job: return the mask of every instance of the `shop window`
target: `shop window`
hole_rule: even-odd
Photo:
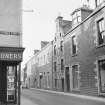
[[[99,61],[99,77],[100,79],[99,78],[100,82],[100,91],[103,93],[105,93],[105,60],[101,60],[103,61]]]
[[[105,25],[104,18],[100,19],[97,23],[98,31],[98,44],[100,45],[105,43]]]
[[[78,65],[73,65],[72,68],[72,86],[73,90],[78,90],[79,88],[79,72]]]
[[[65,60],[61,59],[61,71],[64,71],[64,61]]]
[[[81,21],[81,11],[76,11],[72,16],[72,18],[73,26],[78,25]]]
[[[95,0],[96,4],[96,7],[100,5],[101,4],[103,4],[101,3],[105,1],[103,0]]]
[[[76,40],[76,36],[73,36],[72,39],[72,54],[74,55],[78,52],[76,51],[77,49]]]

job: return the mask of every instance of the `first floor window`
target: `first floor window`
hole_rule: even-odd
[[[79,72],[78,65],[73,65],[72,68],[72,85],[73,89],[74,89],[78,90],[79,88]]]
[[[105,43],[105,25],[104,18],[100,19],[97,23],[98,31],[98,42],[100,46],[102,44]]]
[[[100,62],[99,60],[99,77],[100,79],[99,78],[100,82],[100,90],[101,92],[105,92],[105,60],[101,60]]]
[[[72,54],[76,54],[77,52],[77,45],[76,40],[76,36],[73,36],[72,39]]]

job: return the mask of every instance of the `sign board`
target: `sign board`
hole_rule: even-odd
[[[0,52],[0,60],[14,60],[19,61],[17,60],[22,60],[22,53],[16,53],[12,52],[14,53],[10,52],[9,53],[7,52]]]

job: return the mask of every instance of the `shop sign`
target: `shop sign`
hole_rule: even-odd
[[[0,53],[0,60],[22,60],[22,53],[7,53],[4,52]]]

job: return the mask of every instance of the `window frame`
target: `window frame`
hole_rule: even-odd
[[[72,22],[73,22],[73,26],[77,25],[82,22],[81,21],[79,21],[79,18],[80,18],[80,20],[81,20],[81,10],[75,11],[75,13],[72,15]],[[80,13],[79,12],[80,12]],[[78,13],[79,13],[79,14]],[[74,23],[75,22],[75,23]]]
[[[56,50],[56,45],[54,45],[54,53],[55,57],[57,53]]]
[[[58,71],[57,70],[57,64],[58,63],[54,62],[54,72]]]
[[[103,16],[102,18],[101,18],[96,21],[97,27],[97,40],[98,46],[102,46],[105,45],[105,39],[104,38],[102,39],[103,38],[99,39],[100,37],[101,36],[101,37],[105,35],[101,35],[104,34],[105,32],[105,20]],[[104,28],[104,29],[103,31],[102,28],[100,32],[100,25],[102,23],[99,22],[103,21],[104,23],[103,22]],[[100,40],[103,40],[103,42],[100,42]],[[99,23],[100,23],[100,24],[99,24]]]
[[[64,59],[61,59],[61,72],[64,72]]]
[[[73,57],[75,55],[77,55],[77,43],[75,43],[76,41],[76,36],[75,35],[71,37],[72,43],[72,53]],[[74,51],[75,49],[75,53]],[[74,40],[74,38],[75,38],[75,39]]]

